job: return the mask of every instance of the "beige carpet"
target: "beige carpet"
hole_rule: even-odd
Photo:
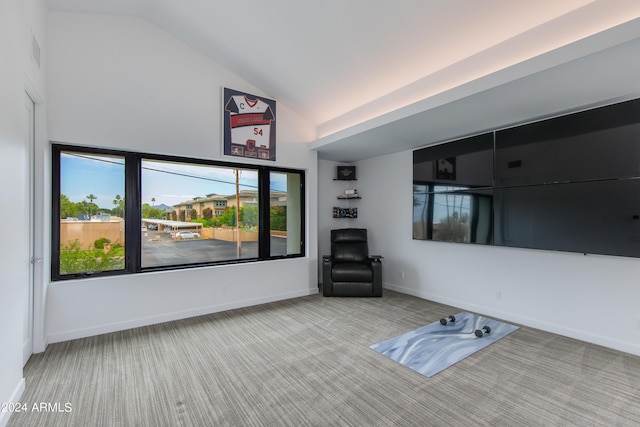
[[[18,412],[11,417],[8,427],[29,426],[459,426],[480,425],[503,426],[635,426],[640,425],[640,358],[597,346],[524,327],[429,379],[367,348],[371,345],[440,319],[458,309],[386,290],[383,299],[327,298],[316,295],[51,345],[44,354],[34,355],[25,368],[26,389],[21,401],[30,406],[39,402],[69,404],[71,412]]]

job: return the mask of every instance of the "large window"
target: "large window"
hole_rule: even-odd
[[[124,230],[125,180],[124,158],[122,156],[102,155],[64,150],[59,152],[60,180],[58,197],[59,207],[56,211],[59,241],[59,254],[58,267],[60,275],[73,275],[79,273],[91,273],[102,271],[125,270],[125,234]]]
[[[234,262],[243,262],[304,255],[304,172],[297,170],[144,154],[74,147],[55,144],[53,148],[53,170],[52,279],[57,280],[93,275],[124,274]]]
[[[258,216],[259,205],[258,170],[254,169],[225,167],[209,165],[142,159],[142,165],[142,252],[141,267],[164,266],[252,258],[259,258],[259,239]],[[224,207],[216,209],[216,202]]]
[[[270,247],[272,255],[293,255],[300,254],[302,249],[301,220],[302,216],[301,207],[302,194],[301,175],[297,173],[285,172],[270,172]]]

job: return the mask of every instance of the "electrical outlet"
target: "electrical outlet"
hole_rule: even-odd
[[[640,316],[637,316],[635,320],[636,320],[635,324],[635,328],[636,330],[640,330]]]
[[[495,295],[497,301],[500,301],[501,299],[501,290],[496,290]]]

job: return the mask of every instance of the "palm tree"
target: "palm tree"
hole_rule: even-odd
[[[119,208],[120,205],[121,197],[120,195],[116,195],[115,198],[117,202]],[[116,209],[116,215],[119,216],[120,216],[118,211]]]
[[[89,199],[89,214],[90,218],[92,214],[92,208],[93,200],[96,200],[97,198],[97,196],[95,196],[92,193],[85,197],[88,199]]]
[[[156,199],[152,197],[151,199],[152,203],[152,207],[155,207],[155,203]]]

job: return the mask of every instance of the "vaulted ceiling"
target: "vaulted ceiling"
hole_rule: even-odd
[[[77,12],[139,15],[169,32],[303,116],[316,126],[318,140],[310,141],[320,158],[348,162],[413,148],[486,130],[596,105],[640,96],[640,15],[640,2],[633,0],[249,0],[238,2],[221,0],[48,0],[50,10]]]

